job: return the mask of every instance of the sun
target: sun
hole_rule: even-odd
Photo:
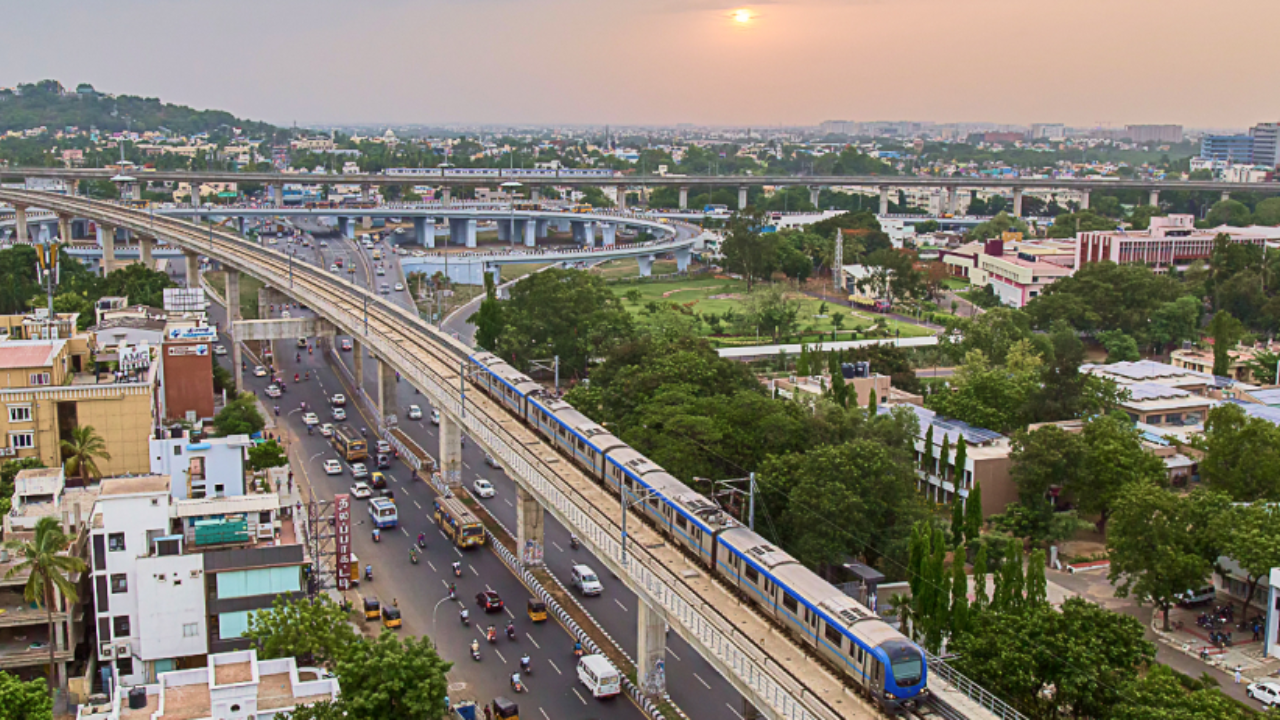
[[[733,12],[732,17],[734,21],[740,24],[748,24],[754,17],[750,10],[746,9],[741,9]]]

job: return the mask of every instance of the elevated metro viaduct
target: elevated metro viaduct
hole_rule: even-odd
[[[639,649],[637,686],[660,694],[663,681],[664,625],[681,635],[766,717],[796,720],[878,717],[879,711],[767,621],[744,608],[727,590],[645,524],[632,522],[622,546],[623,510],[616,497],[559,458],[553,448],[483,393],[467,392],[467,358],[471,350],[408,311],[359,286],[303,262],[292,266],[285,255],[229,232],[96,201],[29,191],[0,190],[0,200],[16,207],[51,209],[61,218],[88,217],[114,237],[117,227],[138,238],[144,248],[160,240],[184,250],[188,283],[200,283],[198,256],[206,255],[225,269],[227,297],[237,297],[241,272],[251,274],[276,291],[310,307],[327,324],[312,331],[349,335],[358,340],[357,358],[367,346],[379,365],[379,430],[386,434],[396,423],[394,389],[396,372],[421,391],[441,414],[439,461],[447,487],[461,484],[461,435],[463,431],[499,460],[517,485],[520,508],[517,537],[520,548],[542,547],[543,512],[548,511],[586,543],[601,563],[641,598],[638,614]],[[949,679],[931,674],[930,691],[954,711],[949,715],[976,719],[1020,717],[1008,708],[993,709],[986,692],[963,694]],[[234,302],[228,314],[233,344],[239,353],[239,335],[268,336],[272,330],[241,322]]]

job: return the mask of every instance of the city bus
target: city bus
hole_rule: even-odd
[[[397,527],[398,521],[398,512],[395,503],[391,500],[387,498],[372,498],[368,504],[368,511],[375,526],[381,529],[393,528]]]
[[[483,545],[485,541],[485,529],[480,520],[466,508],[460,500],[452,498],[437,498],[434,502],[434,517],[440,528],[458,548],[464,548]]]
[[[368,456],[367,447],[367,442],[353,429],[343,425],[338,425],[335,429],[332,436],[333,442],[338,451],[347,462],[353,462],[365,460]]]
[[[594,207],[587,204],[576,204],[569,206],[568,210],[573,213],[590,213],[594,211]]]

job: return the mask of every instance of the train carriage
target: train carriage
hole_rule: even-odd
[[[517,370],[491,353],[480,353],[470,358],[473,370],[473,380],[486,392],[521,417],[525,416],[525,399],[528,394],[542,391],[542,387],[526,375]]]
[[[524,419],[594,478],[599,479],[602,475],[607,453],[616,448],[626,448],[625,444],[602,427],[562,400],[553,400],[537,397],[529,397]]]

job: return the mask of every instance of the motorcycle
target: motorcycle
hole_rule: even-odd
[[[274,407],[274,412],[277,417],[280,415],[280,409],[278,405],[277,405],[275,406]]]
[[[380,529],[375,528],[372,532],[372,538],[375,543],[380,543]]]
[[[516,631],[513,624],[509,623],[506,629],[506,634],[510,641],[516,641],[517,639]]]
[[[463,626],[469,626],[469,615],[468,611],[464,608],[460,613],[460,621]]]
[[[416,565],[419,563],[418,553],[414,552],[410,552],[411,564]]]
[[[372,582],[373,578],[373,571],[371,566],[366,566],[365,573],[365,580]]]
[[[532,670],[531,663],[527,656],[521,658],[520,662],[521,670],[525,675],[532,674]]]
[[[573,654],[576,659],[584,656],[584,650],[580,643],[575,643],[573,650]]]
[[[481,658],[478,642],[473,640],[470,647],[472,659],[478,662]]]
[[[420,533],[417,538],[417,545],[419,548],[426,549],[427,545],[426,546],[425,533]]]
[[[449,600],[456,600],[456,587],[451,583],[448,589]]]
[[[486,633],[486,638],[491,644],[495,644],[497,637],[496,630],[493,626],[489,626]]]
[[[462,576],[462,572],[460,564],[455,563],[453,567],[454,574],[457,578]]]
[[[514,692],[518,693],[522,693],[526,690],[523,684],[517,677],[512,677],[511,682],[511,686]]]
[[[571,535],[570,544],[572,549],[577,550],[580,544],[578,538],[575,536]]]

